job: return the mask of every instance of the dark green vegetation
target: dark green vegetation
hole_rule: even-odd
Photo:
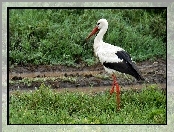
[[[56,124],[166,124],[166,97],[164,93],[159,90],[156,85],[151,85],[142,89],[142,91],[136,92],[131,90],[126,92],[121,92],[121,110],[119,111],[116,110],[115,94],[114,93],[110,99],[108,99],[110,93],[107,91],[101,93],[91,94],[67,92],[58,93],[46,86],[42,84],[39,89],[31,93],[25,93],[21,94],[21,92],[17,91],[11,95],[9,104],[10,116],[9,118],[10,124]]]
[[[109,28],[104,39],[104,41],[115,45],[120,46],[128,51],[132,56],[135,61],[141,61],[149,59],[162,58],[166,58],[166,10],[153,9],[92,9],[94,10],[86,9],[87,10],[79,9],[19,9],[10,9],[9,16],[9,57],[10,65],[25,65],[32,64],[36,65],[43,64],[55,64],[74,65],[85,62],[89,65],[95,64],[95,58],[93,52],[93,38],[89,39],[91,40],[84,45],[84,40],[92,30],[100,18],[104,18],[108,20],[109,24]]]

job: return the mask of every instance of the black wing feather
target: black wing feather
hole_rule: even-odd
[[[114,63],[108,62],[104,62],[103,65],[108,68],[113,69],[117,71],[131,75],[137,79],[138,80],[144,80],[144,79],[141,75],[136,65],[134,64],[136,63],[133,63],[129,54],[125,51],[117,51],[117,53],[115,53],[118,57],[120,59],[124,61],[120,62],[117,63],[115,61]]]

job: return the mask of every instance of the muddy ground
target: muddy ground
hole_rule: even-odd
[[[104,90],[110,88],[112,84],[112,80],[111,76],[104,71],[103,66],[99,63],[93,66],[86,66],[83,64],[77,67],[59,66],[61,65],[56,66],[44,65],[35,66],[31,65],[27,66],[17,66],[9,68],[9,89],[10,91],[15,90],[33,90],[38,88],[43,82],[47,85],[51,85],[51,88],[59,90],[66,89],[64,88],[71,90],[78,90],[82,91],[87,89],[91,90],[91,87],[95,92],[97,89]],[[146,80],[146,84],[158,84],[162,89],[166,89],[166,61],[161,59],[156,60],[158,61],[146,61],[139,63],[137,63],[138,68],[139,68],[142,75]],[[140,81],[138,83],[134,78],[129,76],[129,75],[120,74],[116,74],[119,85],[124,88],[129,89],[129,87],[136,88],[140,88],[140,86],[145,83]],[[28,78],[28,80],[24,79]]]

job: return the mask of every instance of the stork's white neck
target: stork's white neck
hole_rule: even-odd
[[[99,33],[97,35],[94,40],[94,46],[93,44],[94,51],[97,57],[98,55],[97,54],[99,53],[97,53],[100,48],[98,48],[104,44],[103,39],[103,37],[107,30],[107,27],[104,28],[100,29]]]
[[[99,33],[97,35],[94,40],[94,44],[98,43],[102,43],[103,41],[103,37],[107,30],[107,27],[100,29]]]
[[[97,35],[94,40],[94,46],[93,44],[94,51],[96,56],[98,56],[98,51],[103,44],[104,44],[103,39],[103,37],[107,30],[107,28],[102,28]]]

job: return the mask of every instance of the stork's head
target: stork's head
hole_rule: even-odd
[[[100,19],[97,23],[96,27],[95,27],[86,39],[87,40],[88,39],[95,34],[100,30],[103,29],[107,30],[108,26],[108,23],[106,19]]]
[[[96,27],[100,30],[100,29],[104,28],[108,28],[108,23],[106,19],[100,19],[97,23]]]

